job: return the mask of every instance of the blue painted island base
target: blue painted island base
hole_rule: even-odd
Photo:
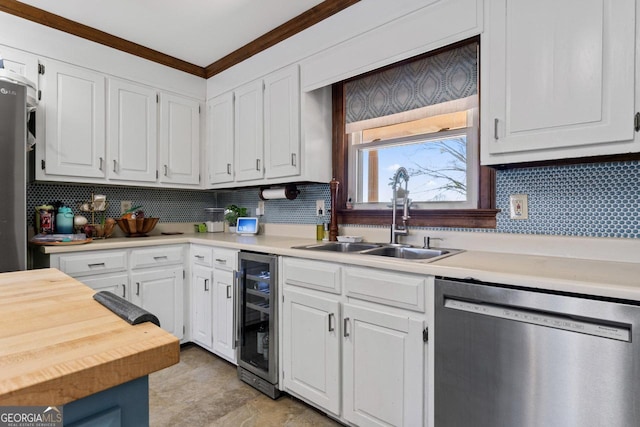
[[[148,375],[139,378],[67,404],[63,408],[63,422],[65,427],[143,427],[149,425],[149,394]]]

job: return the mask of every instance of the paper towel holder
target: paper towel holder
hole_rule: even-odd
[[[259,197],[261,200],[280,199],[285,199],[292,200],[296,199],[300,192],[295,184],[288,184],[283,187],[260,187],[259,192]]]

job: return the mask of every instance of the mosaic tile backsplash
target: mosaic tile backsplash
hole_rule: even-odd
[[[496,205],[502,210],[497,219],[497,229],[454,229],[456,231],[603,237],[640,238],[640,161],[502,170],[497,172]],[[205,220],[204,207],[223,206],[234,204],[246,207],[252,215],[259,201],[257,188],[217,192],[155,189],[131,187],[70,185],[31,183],[27,190],[29,223],[33,221],[33,208],[43,203],[59,200],[75,208],[78,202],[88,199],[91,191],[104,194],[111,203],[107,215],[119,216],[121,200],[131,200],[135,204],[143,205],[148,215],[160,217],[163,222],[201,222]],[[329,216],[317,217],[315,211],[316,200],[324,200],[326,208],[330,209],[330,193],[328,184],[308,184],[297,186],[301,194],[294,200],[265,200],[265,214],[260,221],[267,223],[287,223],[310,224],[329,220]],[[509,194],[529,194],[529,220],[510,220],[509,215]]]

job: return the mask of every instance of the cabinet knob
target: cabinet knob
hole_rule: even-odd
[[[103,164],[104,160],[103,157],[99,157],[99,170],[102,171],[103,169]]]
[[[328,320],[328,331],[331,332],[335,330],[335,328],[332,321],[335,316],[334,313],[329,313]]]
[[[500,119],[496,118],[494,120],[494,139],[497,140],[499,139],[498,134],[498,126],[499,120]]]
[[[209,285],[208,287],[209,279],[205,279],[204,282],[204,289],[205,291],[209,291]]]
[[[343,336],[345,337],[349,337],[348,327],[347,329],[347,327],[349,322],[349,318],[347,316],[343,321]]]
[[[292,153],[291,156],[291,162],[292,166],[296,167],[296,153]]]
[[[260,168],[260,159],[256,159],[256,170],[258,171],[262,170]]]
[[[231,164],[229,163],[227,163],[227,174],[230,175],[231,175]]]
[[[114,173],[117,172],[117,162],[114,158],[113,163],[113,171]]]
[[[139,296],[140,294],[140,282],[136,282],[136,296]]]
[[[168,167],[165,163],[164,168],[164,176],[167,177],[168,175]]]

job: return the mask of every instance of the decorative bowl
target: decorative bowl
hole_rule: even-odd
[[[159,220],[159,218],[148,218],[144,218],[128,219],[119,218],[121,219],[115,219],[120,229],[125,233],[127,237],[143,237],[148,235],[147,233],[151,232],[154,228]]]

